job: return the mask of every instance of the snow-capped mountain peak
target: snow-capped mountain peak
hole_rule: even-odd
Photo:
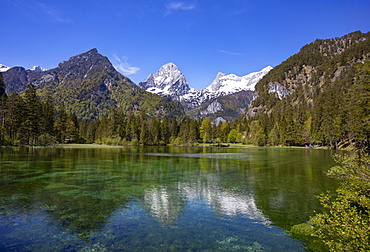
[[[0,72],[4,72],[10,69],[11,68],[2,64],[0,64]]]
[[[170,96],[174,100],[182,101],[186,104],[188,108],[193,108],[203,103],[215,98],[247,90],[254,91],[255,86],[260,79],[273,68],[269,66],[264,68],[260,71],[251,73],[241,77],[234,74],[227,74],[220,72],[217,75],[214,81],[206,88],[199,91],[193,88],[190,88],[185,77],[174,63],[167,63],[160,68],[156,73],[150,75],[143,81],[138,84],[144,90],[163,96]]]
[[[39,66],[33,66],[30,70],[29,68],[30,71],[35,72],[41,72],[46,71],[48,70],[44,68]]]
[[[221,95],[225,95],[238,92],[244,90],[249,90],[254,91],[255,86],[260,79],[273,68],[269,66],[264,68],[260,71],[251,73],[240,77],[234,74],[226,74],[219,72],[214,81],[204,90],[208,90],[210,92],[214,92],[221,93]]]
[[[141,88],[150,92],[158,94],[162,96],[171,96],[173,100],[179,100],[179,97],[188,93],[190,89],[187,80],[184,75],[180,72],[179,68],[173,63],[167,63],[160,68],[156,73],[150,75],[143,81],[138,84]]]

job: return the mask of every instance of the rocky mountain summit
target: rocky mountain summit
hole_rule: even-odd
[[[50,95],[55,105],[65,104],[67,110],[75,113],[80,118],[84,120],[88,120],[107,115],[116,109],[123,109],[125,112],[130,111],[142,111],[150,115],[155,115],[159,113],[173,117],[180,117],[185,115],[181,105],[174,101],[170,101],[157,95],[147,92],[141,89],[128,78],[117,72],[111,63],[108,58],[98,53],[97,49],[92,49],[84,53],[72,57],[58,64],[58,67],[45,71],[39,71],[35,68],[36,71],[26,70],[22,67],[14,67],[3,73],[7,93],[24,91],[29,83],[32,82],[42,96]]]
[[[150,75],[143,81],[139,83],[139,86],[145,90],[165,97],[169,97],[173,100],[180,101],[187,110],[193,109],[206,102],[208,102],[219,97],[228,95],[242,91],[254,91],[254,88],[257,82],[273,68],[269,66],[260,71],[243,76],[240,77],[234,74],[230,74],[218,73],[214,81],[207,87],[201,90],[197,90],[190,87],[185,76],[180,71],[178,67],[173,63],[164,64],[156,73]]]
[[[167,63],[160,68],[157,72],[148,76],[145,80],[141,81],[138,85],[143,89],[152,93],[160,95],[164,97],[170,97],[174,100],[181,100],[181,97],[192,91],[188,84],[186,77],[182,74],[177,66],[173,63]]]
[[[273,68],[270,66],[264,68],[260,71],[251,73],[240,77],[234,74],[230,74],[228,75],[221,72],[218,73],[215,79],[205,90],[211,93],[218,93],[218,96],[222,96],[234,93],[245,90],[249,90],[254,91],[255,86],[260,79],[269,72]]]
[[[29,71],[36,72],[42,72],[47,71],[47,69],[40,66],[34,66],[28,70],[31,70]]]

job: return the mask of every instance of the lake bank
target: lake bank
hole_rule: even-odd
[[[69,148],[122,148],[137,146],[138,147],[149,147],[149,146],[135,145],[114,145],[98,144],[94,143],[90,144],[77,144],[74,143],[70,144],[62,144],[40,145],[20,145],[4,146],[0,146],[0,148],[18,148],[22,147],[29,148]],[[198,147],[227,148],[283,148],[306,149],[314,149],[333,150],[332,148],[325,146],[301,147],[303,146],[257,146],[249,144],[229,143],[225,144],[221,144],[221,146],[215,146],[211,144],[198,144],[191,147]],[[349,147],[345,148],[338,149],[344,151],[358,151],[353,147]],[[183,145],[165,145],[168,147],[190,147]],[[151,146],[152,147],[164,147],[162,146]]]

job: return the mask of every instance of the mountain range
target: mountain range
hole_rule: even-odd
[[[96,49],[71,57],[69,60],[59,63],[58,67],[48,70],[37,67],[27,70],[22,67],[11,67],[1,66],[7,93],[24,91],[28,83],[32,82],[43,97],[51,96],[57,107],[64,103],[68,110],[75,113],[80,119],[88,120],[107,115],[116,109],[155,116],[165,115],[176,118],[184,118],[186,114],[194,118],[201,119],[208,118],[215,122],[224,121],[231,121],[245,114],[245,110],[250,118],[267,113],[271,115],[279,111],[279,117],[284,114],[288,106],[294,106],[301,104],[302,108],[311,109],[320,99],[324,99],[331,88],[342,85],[337,83],[352,83],[357,78],[355,74],[356,66],[366,63],[370,56],[370,33],[364,33],[357,31],[339,38],[327,39],[319,39],[302,47],[298,53],[290,57],[274,68],[267,67],[258,72],[239,77],[233,74],[218,73],[214,81],[207,87],[201,90],[191,88],[185,76],[174,63],[164,64],[156,73],[151,74],[137,85],[117,71],[112,65],[107,58],[98,53]]]
[[[156,73],[150,75],[138,84],[142,89],[159,95],[165,97],[169,97],[175,101],[179,101],[184,107],[192,118],[201,119],[208,118],[217,123],[221,121],[232,121],[244,114],[245,110],[249,105],[253,98],[253,94],[254,88],[258,81],[272,69],[271,65],[259,71],[240,77],[234,74],[226,74],[219,72],[213,82],[208,86],[200,91],[190,87],[185,76],[174,63],[167,63],[161,67]]]
[[[44,68],[39,66],[33,66],[32,68],[28,69],[29,71],[34,72],[42,72],[48,70]],[[10,69],[12,68],[5,65],[1,64],[0,65],[0,72],[4,72],[9,70]]]
[[[201,90],[197,90],[190,87],[186,78],[180,71],[178,67],[173,63],[169,63],[164,65],[155,73],[148,76],[145,80],[141,81],[138,85],[145,90],[165,97],[171,97],[172,100],[180,101],[186,109],[192,109],[204,103],[219,97],[228,95],[242,91],[253,91],[256,84],[260,79],[272,69],[271,65],[258,72],[248,74],[240,77],[234,74],[229,74],[229,75],[219,72],[213,82],[207,87]]]
[[[108,115],[117,109],[122,109],[127,112],[134,113],[139,113],[143,112],[149,116],[154,116],[165,115],[176,118],[183,118],[185,114],[184,110],[179,103],[142,90],[129,79],[118,72],[107,58],[98,53],[97,49],[92,49],[84,53],[72,57],[66,61],[60,62],[56,68],[44,71],[36,71],[26,70],[22,67],[14,67],[2,73],[6,87],[7,93],[24,91],[30,81],[36,87],[38,94],[44,97],[50,96],[57,107],[64,104],[67,111],[75,113],[77,117],[83,120],[89,120]]]
[[[95,48],[89,51],[70,58],[69,60],[59,63],[58,67],[48,70],[39,66],[33,67],[27,70],[22,67],[7,67],[1,64],[7,93],[17,92],[21,94],[27,87],[28,83],[32,82],[38,90],[39,94],[45,96],[50,95],[57,106],[65,103],[68,110],[75,113],[80,118],[86,120],[92,119],[102,115],[107,115],[112,108],[122,108],[148,112],[149,107],[147,104],[154,100],[156,100],[161,107],[154,108],[157,112],[162,110],[163,103],[172,108],[177,108],[176,115],[182,117],[184,112],[179,103],[180,103],[187,113],[194,118],[202,119],[208,117],[217,121],[231,121],[242,115],[252,100],[252,93],[255,85],[272,67],[266,67],[261,71],[240,77],[233,74],[227,75],[219,72],[216,78],[206,89],[198,90],[190,87],[185,77],[174,63],[165,64],[155,73],[150,75],[143,81],[138,84],[139,88],[130,80],[117,72],[107,58],[99,54]],[[233,97],[236,92],[238,98]],[[131,93],[132,97],[126,97]],[[154,99],[149,97],[157,97]]]

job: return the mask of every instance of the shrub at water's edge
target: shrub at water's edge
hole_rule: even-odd
[[[325,207],[326,211],[322,213],[318,213],[306,223],[300,224],[292,227],[291,232],[301,237],[305,237],[309,240],[309,236],[313,236],[321,239],[328,247],[330,251],[370,251],[370,156],[366,154],[357,154],[355,155],[345,156],[336,155],[335,158],[338,164],[330,169],[327,174],[332,177],[341,180],[342,182],[335,195],[330,194],[329,192],[318,196],[320,202]],[[318,244],[312,244],[312,246],[317,248]]]

